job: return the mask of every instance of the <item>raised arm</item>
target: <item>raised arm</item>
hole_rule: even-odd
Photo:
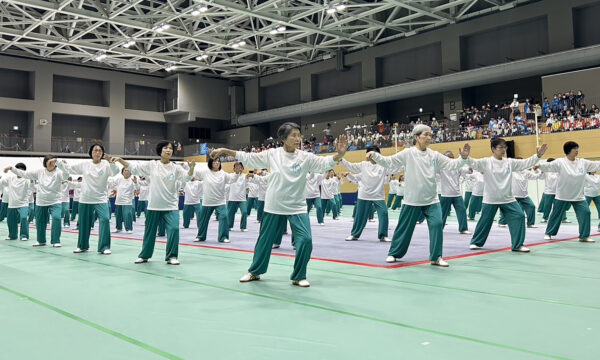
[[[537,164],[538,163],[540,159],[537,154],[534,155],[526,159],[510,159],[510,163],[512,171],[520,171],[531,168]]]
[[[14,174],[19,177],[31,180],[38,180],[39,174],[38,170],[34,171],[24,171],[11,166],[10,165],[7,169],[9,170]]]
[[[584,160],[586,170],[584,171],[589,172],[595,172],[600,171],[600,161],[592,161],[585,159]]]
[[[406,150],[402,151],[390,156],[384,156],[379,153],[375,152],[369,152],[367,155],[367,159],[372,159],[376,163],[381,166],[388,169],[397,169],[405,166],[405,161],[404,157],[407,156],[404,154]]]
[[[337,161],[335,161],[333,156],[321,157],[317,156],[313,154],[309,154],[308,168],[309,167],[308,171],[319,173],[321,173],[333,168],[337,163]],[[346,160],[341,160],[344,161]]]
[[[344,159],[342,159],[341,162],[342,166],[343,166],[350,171],[354,173],[360,173],[362,169],[361,168],[361,163],[351,163]]]

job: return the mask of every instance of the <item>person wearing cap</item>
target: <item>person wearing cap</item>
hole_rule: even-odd
[[[440,170],[458,170],[463,166],[470,153],[470,144],[465,144],[463,149],[459,149],[460,159],[452,159],[428,148],[431,143],[432,131],[430,127],[422,124],[417,124],[412,131],[415,146],[411,147],[391,156],[383,156],[375,151],[367,153],[367,158],[386,168],[396,168],[405,167],[405,195],[397,226],[394,232],[392,243],[385,262],[392,263],[405,255],[411,242],[417,220],[423,213],[428,223],[430,246],[430,260],[432,265],[447,267],[448,263],[442,259],[443,239],[443,230],[442,213],[437,194],[436,173]]]
[[[471,240],[470,249],[475,250],[482,248],[486,242],[498,209],[503,213],[511,235],[511,250],[517,252],[530,252],[528,248],[524,246],[525,234],[525,217],[521,208],[513,195],[512,184],[512,173],[530,168],[537,164],[547,149],[547,144],[542,145],[533,156],[526,159],[505,158],[506,150],[506,141],[501,138],[496,138],[490,141],[492,156],[480,159],[468,159],[469,165],[473,170],[483,172],[485,187],[484,185],[483,203],[481,215]]]
[[[95,214],[99,221],[98,252],[104,255],[111,255],[110,214],[110,208],[108,204],[107,190],[108,186],[108,178],[119,174],[119,170],[113,158],[104,152],[104,147],[100,144],[93,144],[89,149],[88,153],[92,160],[81,161],[74,164],[69,164],[63,161],[57,162],[57,167],[66,173],[79,174],[83,176],[81,187],[79,210],[79,228],[77,248],[72,252],[77,253],[82,253],[88,251],[89,247],[89,243],[90,231],[93,224],[93,215]]]
[[[283,143],[283,147],[274,148],[258,153],[248,153],[221,148],[213,151],[210,155],[215,158],[222,154],[234,157],[244,165],[250,167],[271,169],[265,198],[264,213],[258,239],[255,246],[253,260],[247,274],[240,278],[240,282],[246,282],[260,280],[260,275],[266,273],[274,241],[281,233],[282,224],[289,221],[294,237],[294,245],[297,247],[293,271],[290,277],[293,285],[304,287],[310,286],[307,277],[307,266],[312,250],[312,237],[310,223],[304,193],[306,185],[307,172],[322,173],[331,168],[344,156],[347,148],[347,141],[344,135],[340,136],[337,143],[338,154],[334,156],[321,157],[298,149],[301,145],[302,138],[299,125],[287,121],[279,127],[277,134]]]
[[[53,247],[61,247],[60,237],[61,235],[61,213],[62,209],[61,200],[61,183],[68,178],[68,173],[56,168],[57,160],[55,156],[51,155],[46,155],[43,160],[43,169],[24,171],[13,166],[10,171],[16,175],[26,179],[38,181],[36,197],[35,217],[37,240],[32,246],[46,246],[46,227],[50,216],[52,220],[51,231],[51,243]]]
[[[545,172],[556,172],[558,176],[556,192],[552,211],[548,220],[544,238],[545,240],[549,240],[558,233],[563,215],[570,205],[572,206],[575,212],[579,226],[579,241],[584,242],[594,242],[594,240],[589,238],[590,234],[591,212],[589,206],[585,200],[584,191],[586,174],[590,172],[595,172],[600,170],[600,161],[591,161],[586,159],[578,158],[579,150],[579,145],[573,141],[568,141],[563,146],[565,157],[557,159],[550,163],[541,164],[541,170]]]
[[[384,242],[390,242],[388,235],[388,227],[389,223],[388,214],[388,210],[385,201],[385,193],[384,186],[389,180],[389,175],[402,170],[399,168],[395,168],[388,170],[374,162],[371,158],[359,163],[351,163],[342,158],[341,164],[351,172],[360,175],[360,185],[358,191],[358,196],[355,208],[355,212],[351,234],[344,240],[349,241],[355,241],[359,239],[366,225],[372,208],[377,212],[379,225],[378,228],[378,240]],[[367,153],[380,153],[378,146],[371,146],[366,149]]]

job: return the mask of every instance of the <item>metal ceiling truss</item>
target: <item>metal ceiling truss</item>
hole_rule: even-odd
[[[112,68],[152,73],[169,70],[196,73],[225,78],[238,79],[251,78],[299,66],[333,56],[339,50],[350,52],[479,16],[508,9],[532,0],[296,0],[55,0],[0,0],[0,52],[30,56],[74,63],[93,64]]]

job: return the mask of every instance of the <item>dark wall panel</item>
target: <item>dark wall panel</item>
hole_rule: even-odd
[[[317,99],[323,99],[332,97],[362,91],[362,67],[360,63],[352,66],[346,71],[343,72],[335,70],[330,71],[319,74],[314,77],[315,85],[314,89],[316,93],[314,97]]]
[[[541,101],[542,87],[541,77],[530,77],[492,84],[468,88],[463,89],[463,105],[466,107],[474,106],[479,107],[488,103],[492,105],[501,104],[512,101],[513,95],[518,93],[520,101],[524,101],[526,98],[533,99],[532,102]]]
[[[260,109],[263,110],[271,109],[300,103],[300,80],[298,79],[292,80],[269,86],[260,88],[261,93],[260,96]]]
[[[16,134],[20,134],[23,136],[27,136],[28,132],[28,128],[30,113],[25,111],[20,111],[6,110],[0,109],[0,134],[7,134],[11,133]],[[16,133],[13,129],[14,125],[19,127]]]
[[[461,64],[462,70],[466,70],[522,59],[538,56],[549,53],[547,17],[540,17],[542,18],[533,19],[526,22],[513,24],[477,34],[461,37],[460,45],[461,47]]]
[[[76,138],[78,137],[92,139],[103,139],[104,132],[108,119],[99,117],[93,117],[76,115],[56,114],[52,114],[52,137],[57,137]]]
[[[165,139],[167,136],[167,127],[166,123],[161,123],[145,121],[129,120],[125,120],[125,138],[131,138],[142,139],[143,137],[147,137],[160,138]]]
[[[388,56],[381,59],[381,81],[380,86],[385,86],[413,81],[441,75],[442,69],[441,44],[436,43],[430,45],[418,48]]]
[[[167,90],[165,89],[155,88],[126,84],[125,93],[125,108],[127,109],[151,111],[164,111],[166,98],[167,98]]]
[[[86,105],[108,107],[108,82],[89,79],[86,79],[54,75],[53,84],[53,101],[55,102]]]
[[[22,71],[9,69],[0,68],[0,97],[16,98],[21,99],[33,99],[34,90],[32,84],[33,72]]]
[[[443,110],[443,94],[441,93],[428,95],[394,101],[378,104],[378,118],[384,121],[388,120],[391,122],[407,123],[412,120],[416,120],[416,117],[420,117],[424,120],[429,120],[430,117],[434,116],[437,118],[441,118]],[[420,108],[424,109],[422,113],[418,112]]]
[[[600,1],[598,3],[588,6],[573,9],[573,21],[575,46],[576,48],[589,46],[597,44],[600,44],[600,29],[599,25],[600,13]]]

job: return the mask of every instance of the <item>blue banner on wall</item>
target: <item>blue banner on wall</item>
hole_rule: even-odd
[[[207,155],[207,145],[208,144],[204,143],[200,145],[200,154],[203,155]]]

